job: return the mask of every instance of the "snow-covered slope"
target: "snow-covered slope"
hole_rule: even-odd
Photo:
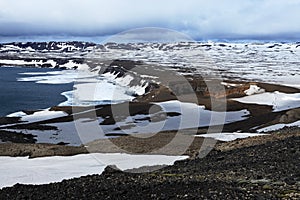
[[[107,165],[116,165],[119,169],[123,170],[136,168],[144,166],[163,165],[172,165],[177,160],[182,160],[187,158],[187,156],[176,156],[154,155],[141,155],[119,154],[105,154],[96,153],[92,154],[87,154],[65,157],[60,156],[54,157],[49,157],[30,159],[26,157],[0,157],[1,166],[0,167],[0,188],[12,186],[17,183],[28,184],[43,184],[62,181],[62,180],[67,179],[94,174],[101,174]]]

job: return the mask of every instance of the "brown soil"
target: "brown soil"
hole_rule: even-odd
[[[137,134],[128,136],[124,136],[116,138],[96,140],[85,145],[89,152],[114,153],[119,153],[119,152],[135,154],[153,154],[176,155],[188,155],[191,157],[195,157],[199,155],[199,152],[204,153],[209,149],[213,148],[217,140],[211,139],[206,139],[187,134],[179,133],[176,131],[167,131],[154,134]]]
[[[300,135],[300,128],[296,127],[287,127],[280,130],[270,132],[266,133],[271,135],[265,135],[253,137],[251,137],[243,139],[239,139],[229,142],[219,142],[215,147],[216,150],[225,151],[229,151],[234,149],[238,149],[248,147],[260,145],[264,144],[268,142],[271,142],[283,140],[287,138],[294,137],[299,137]]]
[[[79,147],[66,146],[62,145],[46,144],[35,144],[13,143],[3,143],[5,144],[0,144],[0,156],[11,156],[15,157],[22,156],[28,156],[31,158],[39,157],[52,156],[68,156],[85,153],[88,153],[85,148],[81,146]]]
[[[243,139],[239,139],[231,142],[218,142],[214,139],[198,137],[194,137],[188,134],[188,131],[183,131],[184,135],[181,139],[191,141],[189,145],[186,146],[186,141],[181,141],[173,142],[174,136],[178,137],[178,134],[183,134],[176,131],[171,131],[161,132],[154,135],[152,134],[138,134],[130,136],[123,136],[115,138],[98,140],[89,143],[84,146],[77,147],[51,144],[37,144],[15,143],[4,143],[0,144],[0,156],[30,156],[31,158],[49,156],[61,156],[74,155],[84,153],[118,153],[149,154],[182,155],[180,154],[188,155],[192,158],[204,155],[213,148],[217,150],[224,151],[260,145],[268,142],[272,142],[286,139],[287,138],[300,136],[300,128],[294,127],[287,127],[277,131],[269,132],[270,135],[265,135]],[[161,149],[167,145],[169,145],[169,148]]]

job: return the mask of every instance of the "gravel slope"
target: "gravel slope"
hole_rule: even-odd
[[[224,151],[215,150],[209,153],[207,157],[200,159],[189,160],[176,162],[174,166],[167,167],[155,172],[145,173],[140,174],[121,172],[108,167],[102,175],[93,175],[64,181],[59,183],[36,186],[30,185],[27,186],[18,184],[10,188],[5,188],[0,191],[0,199],[300,199],[300,135],[294,135],[286,138],[280,138],[276,140],[257,145]]]

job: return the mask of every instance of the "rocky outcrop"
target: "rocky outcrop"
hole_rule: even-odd
[[[292,123],[296,121],[299,121],[300,119],[300,108],[296,108],[298,109],[293,109],[288,111],[283,115],[280,117],[279,122],[282,123]]]
[[[21,143],[35,143],[36,141],[35,136],[31,134],[24,134],[21,132],[14,132],[10,131],[0,130],[0,141],[4,142]]]
[[[111,62],[109,66],[105,67],[102,68],[99,73],[101,74],[110,73],[116,75],[117,75],[118,78],[125,76],[127,74],[132,74],[130,70],[134,68],[138,65],[140,65],[143,63],[139,61],[123,60],[115,60]]]
[[[50,156],[68,156],[86,153],[88,153],[85,147],[81,146],[77,147],[73,146],[69,146],[50,144],[40,144],[10,143],[6,143],[4,144],[0,144],[0,156],[10,156],[15,157],[24,156],[28,156],[31,158]]]

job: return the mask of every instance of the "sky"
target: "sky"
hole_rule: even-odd
[[[280,40],[300,40],[300,0],[111,0],[107,1],[101,0],[0,0],[0,38],[31,38],[35,37],[54,38],[73,38],[88,37],[101,39],[121,32],[136,28],[153,27],[167,28],[186,34],[196,40],[223,39],[247,39]]]

